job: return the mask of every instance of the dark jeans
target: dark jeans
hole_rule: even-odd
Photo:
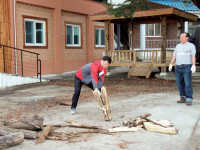
[[[192,81],[191,66],[193,65],[187,64],[183,65],[176,65],[175,72],[176,79],[178,90],[179,88],[180,95],[181,97],[185,97],[187,102],[192,102],[193,98],[193,94]]]
[[[75,90],[72,100],[72,104],[71,108],[76,108],[77,106],[77,105],[79,98],[81,90],[83,83],[85,85],[80,79],[75,76],[74,82],[74,86]],[[94,90],[93,87],[92,83],[87,85],[85,86],[87,86],[93,90]]]

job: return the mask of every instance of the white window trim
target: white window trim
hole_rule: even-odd
[[[145,37],[161,37],[161,35],[159,36],[155,36],[155,23],[153,24],[154,28],[154,36],[147,36],[145,32]],[[160,26],[160,35],[161,33],[161,24]]]
[[[46,22],[45,21],[32,19],[25,18],[24,21],[24,25],[26,21],[29,21],[34,22],[34,34],[33,32],[34,36],[33,34],[34,38],[34,43],[33,44],[29,43],[26,43],[26,28],[24,28],[25,32],[25,46],[46,46]],[[41,43],[36,43],[36,23],[42,23],[44,28],[43,31],[44,29],[43,33],[44,43],[40,44]]]
[[[66,43],[66,46],[69,47],[80,47],[81,45],[81,26],[79,25],[70,24],[66,24],[66,37],[67,35],[67,26],[72,26],[72,42],[73,44],[67,44],[67,40]],[[79,44],[74,44],[74,31],[74,27],[79,27]],[[67,37],[65,38],[67,39]]]
[[[97,46],[95,41],[95,47],[105,47],[105,44],[103,45],[99,44],[101,43],[101,36],[102,36],[100,31],[103,30],[104,30],[104,35],[105,33],[105,29],[103,28],[98,28],[98,27],[96,28],[95,29],[95,34],[96,34],[96,30],[98,29],[99,33],[99,42]],[[96,39],[96,35],[95,36]],[[105,41],[103,42],[105,43]]]

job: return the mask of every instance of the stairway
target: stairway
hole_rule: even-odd
[[[134,63],[131,67],[129,71],[128,72],[128,78],[130,78],[130,76],[146,76],[144,77],[149,78],[152,71],[153,66],[152,64],[144,63]]]

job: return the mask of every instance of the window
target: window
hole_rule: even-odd
[[[25,47],[39,46],[43,47],[41,46],[47,46],[46,33],[46,26],[47,22],[46,19],[42,19],[38,18],[24,16],[24,35]]]
[[[70,24],[66,24],[66,46],[69,47],[80,47],[81,45],[81,33],[80,35],[81,31],[81,26],[79,25]]]
[[[104,28],[95,28],[95,46],[98,47],[105,47],[105,33]]]
[[[161,36],[161,28],[160,24],[146,24],[146,36]]]

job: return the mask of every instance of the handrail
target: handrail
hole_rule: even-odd
[[[20,75],[24,76],[25,73],[28,76],[36,76],[34,75],[36,71],[36,73],[37,79],[39,74],[40,76],[40,83],[41,81],[41,61],[39,58],[39,53],[32,52],[18,48],[13,47],[1,44],[0,43],[0,48],[3,47],[3,54],[2,52],[3,58],[3,63],[2,61],[3,67],[3,72],[5,73],[9,73],[18,75],[18,71],[15,71],[20,69]],[[13,56],[14,54],[15,55],[14,51],[16,51],[20,53],[17,53],[17,60],[14,60],[13,62]],[[9,69],[6,68],[8,67]],[[13,51],[13,55],[12,54]],[[36,65],[35,63],[36,61]]]

